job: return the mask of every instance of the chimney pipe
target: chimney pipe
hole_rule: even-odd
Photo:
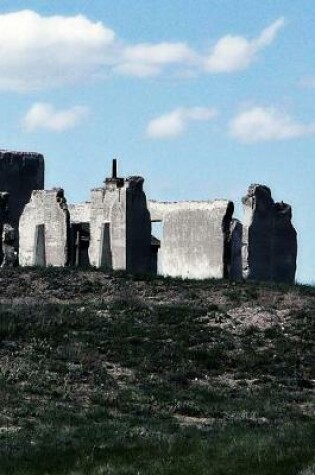
[[[112,178],[115,179],[117,178],[117,159],[113,159],[112,166]]]

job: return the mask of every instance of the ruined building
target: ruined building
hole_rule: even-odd
[[[263,280],[294,282],[296,267],[297,241],[296,232],[291,223],[291,207],[284,203],[274,203],[270,189],[262,185],[251,185],[243,200],[244,212],[243,224],[233,217],[234,205],[230,200],[191,202],[167,202],[147,201],[143,188],[144,178],[136,176],[122,178],[117,176],[117,162],[113,161],[112,177],[105,179],[103,186],[91,190],[90,201],[78,204],[67,204],[63,189],[44,190],[44,160],[41,154],[1,151],[0,156],[0,229],[2,237],[1,261],[3,266],[18,264],[22,266],[88,266],[101,267],[110,270],[125,270],[131,273],[159,273],[166,276],[201,279],[206,278],[221,278]],[[161,222],[163,227],[161,240],[151,235],[151,226],[153,222]]]

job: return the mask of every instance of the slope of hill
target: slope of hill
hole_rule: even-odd
[[[309,475],[315,473],[314,450],[314,344],[315,288],[311,287],[212,281],[188,281],[119,274],[110,275],[100,271],[82,271],[67,269],[3,269],[0,279],[0,474],[176,474]]]

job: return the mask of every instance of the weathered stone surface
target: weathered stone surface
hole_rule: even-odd
[[[244,210],[243,231],[243,277],[255,280],[294,282],[296,267],[297,244],[296,237],[296,232],[291,223],[291,209],[289,205],[282,203],[275,203],[272,198],[270,189],[266,186],[254,184],[250,186],[247,194],[243,199]]]
[[[33,191],[30,201],[25,207],[20,219],[19,228],[20,237],[19,250],[19,262],[21,266],[31,266],[40,265],[44,266],[46,264],[45,253],[43,259],[43,252],[38,248],[43,248],[43,244],[40,236],[44,232],[39,231],[39,227],[44,225],[45,218],[44,217],[44,201],[45,191],[41,190]]]
[[[92,190],[91,195],[90,218],[90,229],[91,237],[89,251],[91,265],[98,267],[103,266],[113,270],[120,269],[131,272],[149,272],[151,264],[151,225],[150,216],[146,204],[146,199],[143,189],[143,177],[130,177],[125,180],[121,178],[114,177],[106,179],[105,187]]]
[[[69,260],[68,253],[70,218],[69,213],[64,195],[64,191],[61,189],[53,190],[45,191],[44,200],[44,214],[45,236],[45,251],[46,265],[57,266],[63,266],[67,265]]]
[[[72,204],[68,204],[68,208],[70,216],[70,219],[71,223],[89,223],[90,221],[91,203],[89,202],[83,202],[85,203]]]
[[[29,201],[33,190],[42,190],[44,187],[44,158],[42,154],[0,150],[0,189],[1,191],[10,193],[10,223],[17,231],[20,217],[23,211],[24,207]],[[18,242],[18,233],[16,233],[16,242]]]
[[[100,188],[91,190],[90,226],[90,232],[91,234],[89,250],[89,256],[91,265],[97,267],[102,267],[112,268],[110,225],[110,211],[114,201],[119,198],[114,190],[109,190],[106,192],[104,188]]]
[[[4,224],[2,234],[2,249],[3,259],[0,267],[13,267],[17,265],[18,261],[18,254],[14,244],[15,242],[15,231],[13,227],[9,224]]]
[[[251,185],[246,196],[242,200],[244,207],[243,230],[243,278],[262,280],[270,280],[272,275],[272,240],[274,213],[273,204],[270,188],[260,185]]]
[[[34,191],[30,201],[25,207],[20,220],[20,242],[19,257],[20,265],[25,266],[43,265],[60,266],[66,266],[68,262],[69,218],[69,214],[62,189],[56,189],[54,190],[48,190]]]
[[[9,205],[9,203],[10,193],[6,192],[0,192],[0,216],[1,222],[3,222],[8,219]]]
[[[0,192],[0,232],[1,240],[2,242],[3,227],[9,220],[9,195],[11,195],[7,192]],[[2,244],[0,247],[0,263],[2,263],[3,259],[3,253]]]
[[[143,188],[144,179],[141,177],[133,177],[126,178],[126,235],[127,247],[126,252],[127,270],[131,272],[150,272],[151,268],[151,225],[150,214],[147,207],[146,197]]]
[[[162,222],[164,219],[170,212],[191,209],[207,210],[211,209],[216,206],[219,206],[221,202],[226,204],[227,200],[203,201],[190,201],[168,202],[161,202],[153,200],[148,200],[147,204],[150,214],[151,218],[151,222]]]
[[[230,267],[228,277],[234,280],[242,280],[242,235],[243,227],[241,222],[236,219],[232,219],[230,229]]]
[[[170,206],[168,212],[164,211],[163,216],[163,235],[159,260],[159,271],[166,276],[201,279],[206,278],[223,278],[225,269],[224,261],[225,241],[225,226],[231,217],[231,202],[222,200],[211,202],[196,202],[176,204],[176,206]],[[162,217],[161,213],[155,217]]]
[[[291,206],[282,202],[280,203],[275,203],[275,217],[274,228],[273,251],[273,281],[293,283],[295,281],[297,250],[297,234],[291,222],[292,214]]]

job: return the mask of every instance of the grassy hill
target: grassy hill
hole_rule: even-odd
[[[314,438],[314,351],[315,287],[239,283],[220,281],[187,281],[116,274],[110,275],[100,271],[80,271],[68,269],[3,269],[0,278],[0,474],[143,474],[286,475],[315,473]]]

